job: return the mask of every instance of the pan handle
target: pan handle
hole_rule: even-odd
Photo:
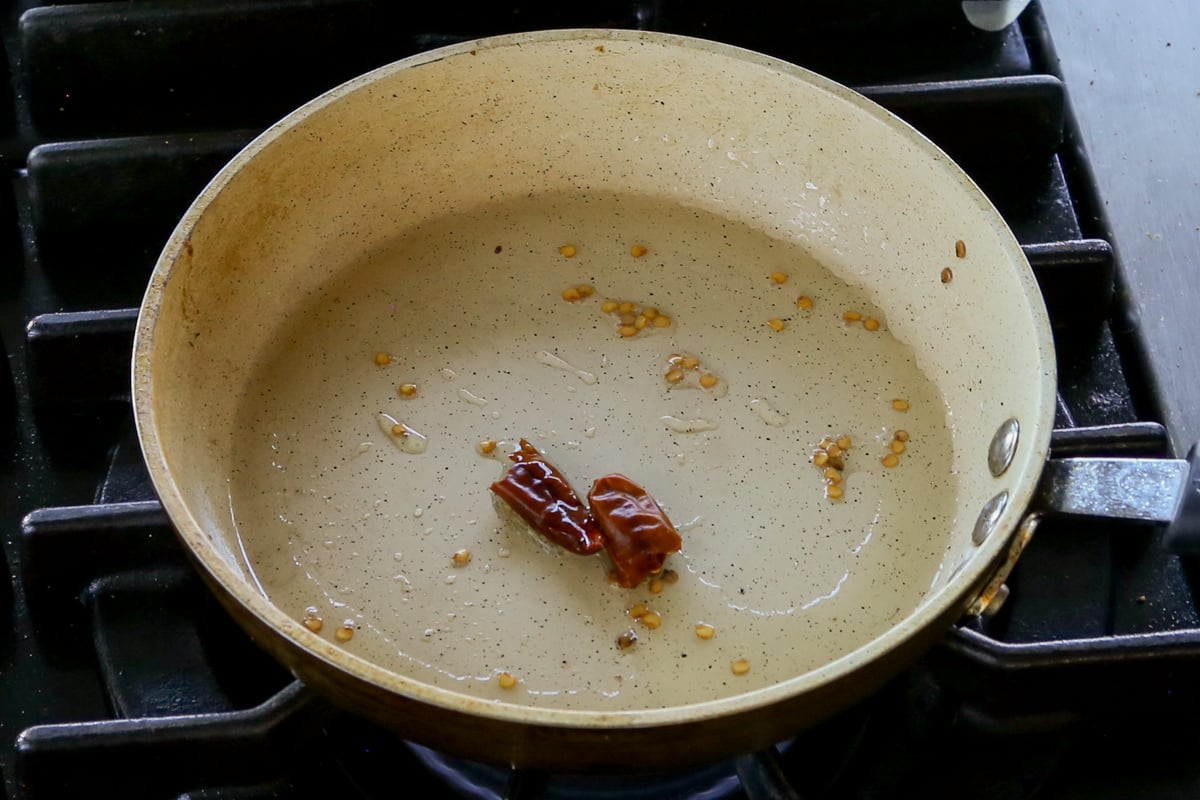
[[[1098,517],[1168,524],[1163,541],[1173,552],[1200,553],[1200,445],[1193,445],[1185,459],[1092,458],[1051,458],[1046,463],[1031,506],[1044,514]]]
[[[1048,515],[1084,516],[1167,524],[1163,542],[1171,552],[1200,555],[1200,443],[1189,449],[1186,459],[1093,458],[1051,458],[1046,462],[1032,502],[1003,560],[985,587],[968,606],[966,616],[992,615],[1003,605],[1008,593],[1005,582],[1041,519]]]

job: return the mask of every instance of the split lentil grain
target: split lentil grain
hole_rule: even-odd
[[[577,253],[577,247],[571,244],[564,244],[558,248],[558,252],[565,258],[573,258]]]
[[[399,384],[398,391],[400,396],[408,398],[415,396],[418,391],[417,385],[412,383]]]
[[[642,245],[635,244],[630,249],[631,257],[638,258],[645,256],[648,252],[648,248]]]
[[[966,246],[964,241],[960,239],[955,242],[955,253],[957,257],[961,259],[966,257]]]
[[[813,308],[814,302],[811,297],[804,295],[800,295],[796,301],[797,308],[804,310],[809,310]]]
[[[470,563],[473,557],[471,551],[468,549],[460,549],[453,554],[451,558],[452,563],[456,566],[464,566]]]
[[[374,359],[374,363],[379,366],[385,366],[391,363],[391,356],[386,352],[380,351],[375,354]]]
[[[748,674],[751,668],[750,662],[746,659],[742,658],[732,662],[731,669],[734,674],[739,676]]]
[[[338,642],[345,643],[351,640],[354,634],[355,628],[355,624],[353,620],[346,620],[342,625],[335,630],[334,637]]]
[[[501,672],[497,679],[497,683],[501,689],[510,690],[516,687],[519,681],[511,674],[507,672]]]

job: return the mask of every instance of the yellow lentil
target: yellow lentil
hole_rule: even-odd
[[[742,658],[734,661],[731,666],[733,674],[738,675],[746,675],[750,670],[750,662],[746,659]]]
[[[807,310],[813,308],[813,301],[811,297],[804,295],[800,295],[796,301],[796,305],[798,308]]]
[[[619,648],[624,649],[628,649],[635,645],[638,637],[635,631],[630,628],[618,636],[617,643]]]
[[[835,459],[839,457],[843,454],[843,450],[841,446],[835,443],[827,446],[826,448],[826,452],[830,458]]]
[[[619,302],[612,300],[605,300],[601,306],[601,310],[605,313],[611,313],[617,310],[619,306]]]
[[[650,629],[656,629],[660,627],[662,623],[661,615],[653,611],[649,611],[637,619],[641,624]]]
[[[664,581],[659,578],[654,578],[649,583],[648,589],[651,594],[660,594],[664,591],[665,585]]]
[[[558,250],[563,257],[570,258],[574,257],[577,253],[577,249],[574,245],[566,244],[559,247]]]
[[[495,451],[497,444],[494,440],[487,439],[479,442],[478,449],[482,454],[487,455]]]
[[[828,453],[822,450],[813,455],[813,463],[818,467],[823,467],[828,463],[829,459]]]
[[[714,375],[710,373],[704,373],[699,379],[700,385],[704,388],[712,388],[716,386],[718,382],[718,378]]]
[[[666,315],[660,314],[653,319],[654,327],[663,328],[670,326],[672,321],[670,317]]]
[[[683,380],[684,374],[682,370],[678,368],[673,368],[667,372],[665,378],[670,383],[678,383]]]
[[[354,634],[354,622],[351,620],[347,620],[334,632],[334,636],[337,641],[344,643],[350,641]]]
[[[407,427],[402,423],[398,423],[392,426],[391,431],[393,435],[398,437],[407,435],[408,431]]]
[[[669,569],[663,572],[663,580],[668,584],[676,584],[679,579],[679,572]]]
[[[906,445],[903,441],[897,440],[893,440],[890,444],[890,448],[893,454],[903,454],[906,450]]]
[[[647,606],[643,603],[638,603],[631,607],[628,611],[629,616],[635,619],[638,619],[645,615],[649,610]]]
[[[399,385],[398,392],[402,397],[411,397],[417,395],[418,388],[415,384],[409,383]]]
[[[391,361],[391,357],[388,353],[380,351],[375,354],[374,359],[375,364],[381,366],[387,366]]]
[[[686,369],[691,370],[697,369],[699,365],[699,360],[693,357],[684,356],[680,362],[680,366]]]
[[[649,319],[652,320],[658,316],[659,312],[657,308],[653,307],[647,307],[642,309],[642,314]]]
[[[704,640],[711,640],[715,634],[715,627],[710,624],[701,622],[696,624],[694,629],[697,637]]]
[[[625,314],[632,313],[635,307],[635,303],[628,301],[624,301],[619,303],[617,309],[620,313]]]
[[[832,484],[827,487],[827,495],[830,499],[835,500],[841,499],[844,495],[844,489],[838,484]]]
[[[322,618],[314,613],[309,612],[303,619],[302,622],[306,628],[315,633],[319,633],[323,627],[323,622]]]
[[[957,257],[961,259],[966,257],[966,246],[964,240],[957,240],[955,243],[955,253]]]
[[[453,554],[451,558],[452,561],[455,566],[463,566],[469,563],[472,558],[472,552],[468,549],[460,549]]]
[[[594,293],[594,289],[592,286],[584,284],[576,287],[576,290],[582,298],[590,297]]]
[[[638,329],[633,325],[623,325],[618,329],[621,337],[628,338],[637,335]]]
[[[876,319],[872,317],[869,317],[864,320],[864,328],[869,331],[877,331],[880,327],[880,322]]]
[[[952,282],[953,278],[953,272],[951,268],[947,267],[941,271],[940,279],[942,283],[945,284]]]
[[[891,406],[895,411],[905,412],[910,409],[910,405],[908,401],[900,398],[896,398],[891,401]]]
[[[883,466],[890,468],[897,466],[899,462],[898,456],[892,453],[889,453],[880,460]]]
[[[842,480],[842,473],[837,469],[833,467],[827,467],[823,474],[824,478],[832,483],[840,483]]]
[[[901,442],[905,442],[909,441],[910,435],[906,430],[901,429],[894,432],[894,439]]]
[[[843,316],[843,320],[847,322],[855,322],[860,321],[862,317],[861,313],[857,311],[852,310],[844,313]]]
[[[776,271],[778,272],[773,272],[770,276],[772,281],[777,284],[782,284],[786,282],[789,276],[785,273]]]
[[[768,320],[768,325],[777,332],[783,331],[785,324],[781,319],[775,318],[771,318],[773,319]]]
[[[840,448],[844,451],[850,449],[852,444],[852,440],[851,437],[845,435],[840,437],[836,441],[836,446]]]
[[[636,317],[634,323],[634,327],[640,330],[645,328],[650,323],[650,319],[643,314]]]
[[[562,298],[569,302],[574,302],[581,299],[581,295],[577,288],[569,288],[562,291]]]
[[[514,688],[517,685],[518,681],[514,676],[507,672],[502,672],[498,677],[497,681],[500,688],[507,690]]]
[[[647,254],[648,250],[645,246],[639,245],[633,245],[630,249],[631,256],[635,258],[639,258]]]

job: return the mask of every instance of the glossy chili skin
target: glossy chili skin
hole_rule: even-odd
[[[535,447],[521,439],[521,449],[509,456],[515,463],[509,467],[502,478],[491,485],[491,490],[502,499],[535,530],[552,542],[576,554],[589,555],[599,552],[605,545],[604,537],[585,505],[554,466],[545,461]]]
[[[680,535],[657,503],[645,490],[623,475],[611,474],[600,478],[595,482],[588,496],[591,512],[604,534],[608,551],[614,563],[619,584],[626,588],[636,587],[648,576],[662,571],[667,554],[680,550],[682,543]]]

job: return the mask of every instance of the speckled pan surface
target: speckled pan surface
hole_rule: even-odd
[[[310,667],[430,706],[496,720],[603,732],[711,719],[755,710],[845,680],[965,603],[1003,550],[1045,460],[1053,409],[1053,355],[1047,320],[1032,276],[1011,233],[971,182],[928,142],[875,106],[827,80],[761,55],[696,40],[639,32],[575,31],[503,37],[425,54],[362,77],[310,103],[260,137],[212,182],[182,221],[156,268],[139,319],[133,374],[138,432],[158,491],[182,538],[249,627],[273,631]],[[609,586],[604,561],[546,550],[496,508],[487,489],[503,465],[477,452],[477,441],[531,439],[583,494],[596,476],[621,471],[646,486],[683,530],[684,550],[667,563],[681,578],[658,594]],[[822,436],[851,436],[841,502],[832,502],[810,457]],[[602,305],[607,298],[656,307],[672,324],[625,338]],[[985,466],[991,433],[1010,416],[1023,424],[1014,465],[998,479]],[[976,547],[970,535],[980,508],[1001,490],[1012,495],[995,534]],[[672,354],[695,355],[703,366],[676,385],[663,379]],[[641,601],[663,616],[652,630],[623,613]],[[899,428],[910,435],[896,466],[881,464]],[[393,420],[428,438],[422,448],[390,434]],[[851,309],[880,322],[878,330],[842,318]],[[633,627],[639,644],[619,652],[615,638]],[[594,295],[568,303],[561,292],[581,284]],[[310,606],[325,624],[315,633],[301,624]],[[694,385],[706,371],[721,379],[713,390]],[[349,619],[355,634],[344,644],[334,634]],[[710,641],[695,636],[700,621],[716,628]],[[455,567],[450,556],[466,548],[471,563]],[[730,664],[744,657],[751,671],[736,677]],[[519,679],[511,690],[497,685],[502,671]]]

